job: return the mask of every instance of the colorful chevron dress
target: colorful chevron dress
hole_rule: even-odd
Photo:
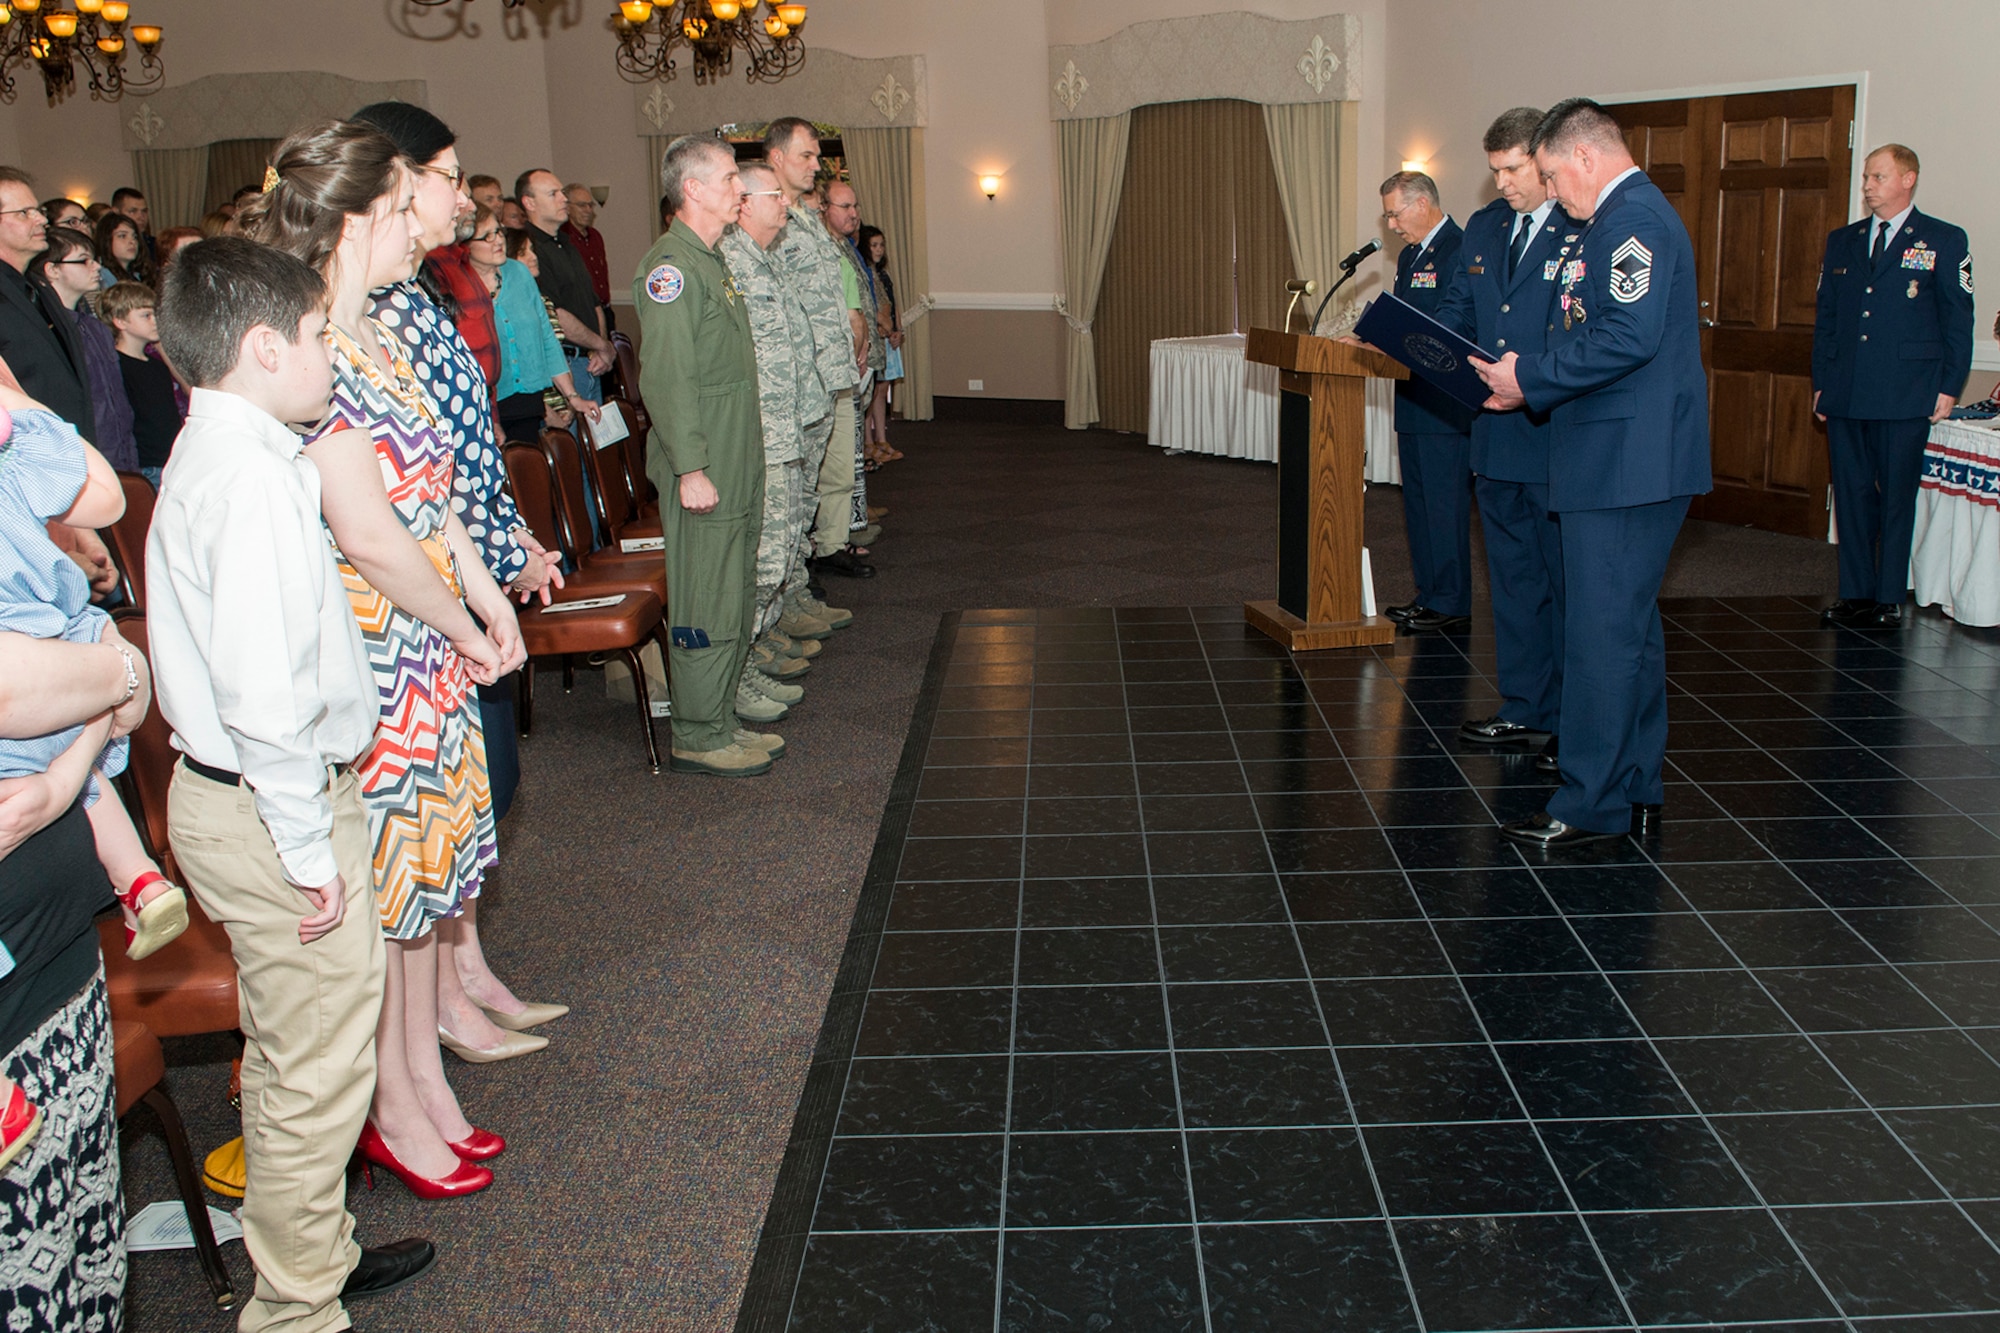
[[[464,661],[444,635],[389,601],[359,574],[334,543],[334,553],[363,635],[381,698],[380,722],[374,745],[356,764],[374,841],[375,888],[382,930],[391,939],[419,939],[439,917],[455,916],[479,892],[484,871],[498,860],[481,718]],[[330,324],[325,331],[335,375],[331,411],[313,439],[350,428],[372,436],[389,499],[446,584],[462,598],[463,588],[445,532],[452,486],[453,456],[433,409],[393,333],[376,325],[377,339],[396,369],[391,378],[347,333]]]

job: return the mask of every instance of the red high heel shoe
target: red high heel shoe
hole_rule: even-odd
[[[461,1160],[468,1163],[481,1163],[501,1155],[507,1148],[506,1140],[497,1133],[475,1127],[463,1140],[447,1144]]]
[[[493,1173],[488,1169],[462,1160],[450,1175],[437,1179],[423,1177],[406,1168],[394,1155],[372,1122],[365,1122],[356,1147],[361,1157],[364,1182],[372,1190],[374,1186],[372,1167],[379,1165],[395,1176],[418,1198],[432,1200],[456,1198],[482,1191],[494,1181]]]

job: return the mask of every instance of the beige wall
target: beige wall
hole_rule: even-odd
[[[1050,310],[934,310],[927,318],[932,324],[933,393],[957,397],[1057,399],[1064,397],[1065,355],[1062,320]],[[969,380],[981,380],[981,390],[971,390]]]
[[[1461,219],[1489,195],[1478,138],[1494,114],[1520,102],[1544,106],[1573,93],[1615,100],[1768,82],[1804,85],[1864,80],[1857,144],[1903,141],[1917,150],[1925,164],[1918,206],[1967,228],[1976,258],[1978,361],[2000,371],[1991,329],[2000,252],[2000,193],[1993,184],[1992,52],[2000,48],[2000,5],[1988,0],[1923,0],[1888,11],[1873,0],[1596,0],[1581,9],[1571,0],[1400,0],[1389,36],[1385,158],[1426,158],[1453,212]],[[1929,34],[1924,40],[1897,41],[1887,35],[1902,30]]]

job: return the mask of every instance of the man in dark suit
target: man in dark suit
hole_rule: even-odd
[[[1497,363],[1478,363],[1494,411],[1525,407],[1551,415],[1549,508],[1559,517],[1565,580],[1565,644],[1560,728],[1562,785],[1542,813],[1501,827],[1508,839],[1546,849],[1616,837],[1659,813],[1667,727],[1664,639],[1657,600],[1669,556],[1693,495],[1710,489],[1707,387],[1700,356],[1693,248],[1686,230],[1662,192],[1635,166],[1617,122],[1593,101],[1570,98],[1548,111],[1530,146],[1562,210],[1574,221],[1556,255],[1558,293],[1546,316],[1546,350],[1529,356],[1508,349]]]
[[[1465,624],[1470,613],[1469,532],[1471,500],[1469,431],[1472,412],[1450,395],[1418,378],[1397,382],[1394,424],[1397,432],[1405,517],[1416,593],[1411,603],[1387,608],[1385,614],[1412,630],[1441,629]],[[1462,240],[1462,230],[1442,211],[1435,181],[1423,172],[1403,171],[1389,177],[1380,187],[1385,225],[1407,243],[1398,257],[1394,294],[1427,313],[1435,312],[1441,301]]]
[[[1462,723],[1459,738],[1473,744],[1550,744],[1559,724],[1562,678],[1563,579],[1560,531],[1549,511],[1549,418],[1524,409],[1508,412],[1481,412],[1471,423],[1471,463],[1489,570],[1498,684],[1504,703],[1494,716]],[[1435,315],[1440,322],[1495,353],[1531,356],[1543,352],[1556,285],[1555,257],[1571,223],[1548,194],[1528,145],[1544,114],[1537,108],[1517,107],[1501,115],[1487,130],[1483,144],[1499,196],[1469,218],[1447,291]]]
[[[17,169],[0,166],[0,353],[25,392],[71,423],[85,439],[94,439],[95,427],[82,347],[74,319],[45,285],[31,281],[26,274],[33,260],[47,248],[47,223],[29,178]]]
[[[1914,151],[1896,143],[1873,150],[1864,163],[1862,194],[1870,215],[1829,234],[1820,275],[1813,352],[1814,412],[1827,426],[1839,545],[1838,598],[1822,616],[1822,624],[1893,629],[1906,594],[1916,501],[1930,425],[1947,417],[1969,375],[1973,339],[1973,277],[1966,232],[1913,208],[1920,164]]]

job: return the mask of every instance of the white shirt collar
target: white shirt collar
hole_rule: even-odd
[[[197,387],[190,392],[188,419],[190,423],[202,420],[233,426],[254,432],[260,440],[286,460],[293,459],[302,451],[303,441],[300,435],[262,409],[234,393]]]
[[[1898,234],[1914,210],[1914,200],[1890,218],[1886,244],[1893,242],[1894,237]],[[1876,216],[1871,214],[1868,219],[1869,229],[1866,237],[1869,248],[1872,249],[1878,223]]]
[[[1625,170],[1603,186],[1597,196],[1592,212],[1593,218],[1601,210],[1608,196],[1628,178],[1643,173],[1636,165]]]
[[[1441,217],[1439,222],[1426,234],[1418,246],[1419,256],[1426,252],[1442,229],[1451,220],[1448,213]]]
[[[1510,243],[1521,218],[1526,217],[1526,234],[1530,245],[1540,229],[1545,224],[1555,205],[1554,196],[1549,196],[1536,208],[1525,214],[1515,214],[1517,221],[1509,226]]]

